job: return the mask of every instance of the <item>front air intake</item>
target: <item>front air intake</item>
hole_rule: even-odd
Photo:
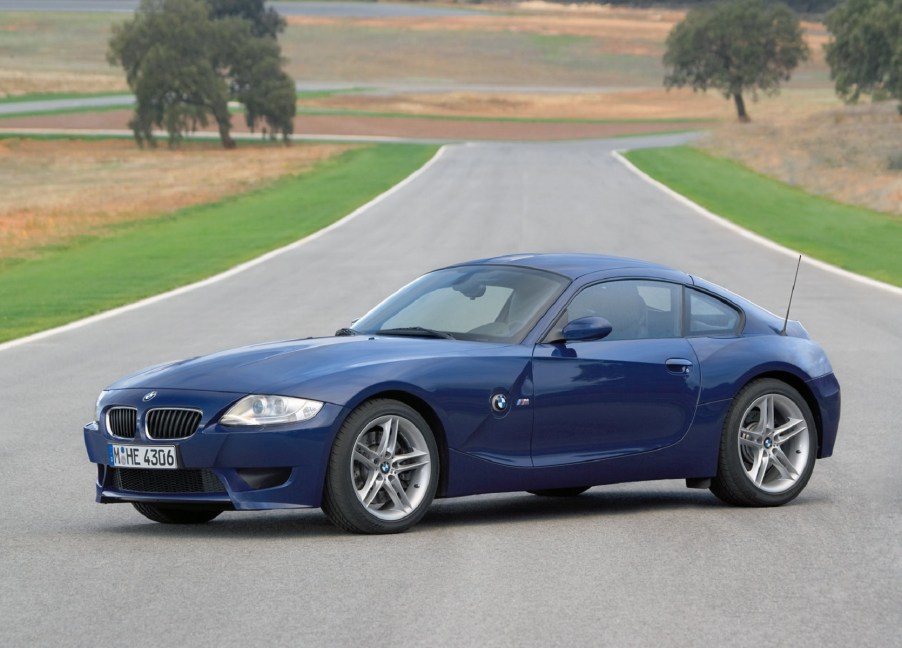
[[[141,493],[189,494],[194,493],[225,493],[226,489],[216,474],[209,470],[201,469],[164,470],[132,468],[110,468],[113,488],[118,491],[127,491]]]

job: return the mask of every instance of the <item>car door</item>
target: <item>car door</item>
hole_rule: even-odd
[[[684,436],[692,422],[699,396],[700,374],[694,350],[682,334],[682,286],[676,283],[646,280],[617,280],[587,286],[573,298],[545,340],[535,346],[533,355],[534,419],[531,452],[534,466],[561,465],[649,451],[673,444]],[[566,322],[586,316],[601,316],[612,322],[612,332],[602,340],[562,342],[559,334]]]

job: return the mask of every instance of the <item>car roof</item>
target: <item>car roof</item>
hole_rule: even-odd
[[[519,254],[502,256],[483,259],[457,264],[450,267],[480,265],[502,265],[523,267],[553,272],[566,276],[572,280],[590,273],[620,269],[640,269],[673,270],[673,268],[650,262],[631,258],[602,255],[570,253],[566,254]]]

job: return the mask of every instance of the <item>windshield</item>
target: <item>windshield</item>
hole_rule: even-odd
[[[507,342],[520,342],[570,281],[557,274],[525,268],[486,265],[457,267],[432,272],[412,282],[387,299],[353,325],[354,332],[367,334],[404,335],[423,337],[450,337],[456,339]]]

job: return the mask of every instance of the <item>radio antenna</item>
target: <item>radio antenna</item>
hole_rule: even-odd
[[[790,310],[798,276],[800,266],[802,258],[802,255],[799,255],[797,266],[788,305],[783,328],[779,335],[785,336],[787,330]]]

